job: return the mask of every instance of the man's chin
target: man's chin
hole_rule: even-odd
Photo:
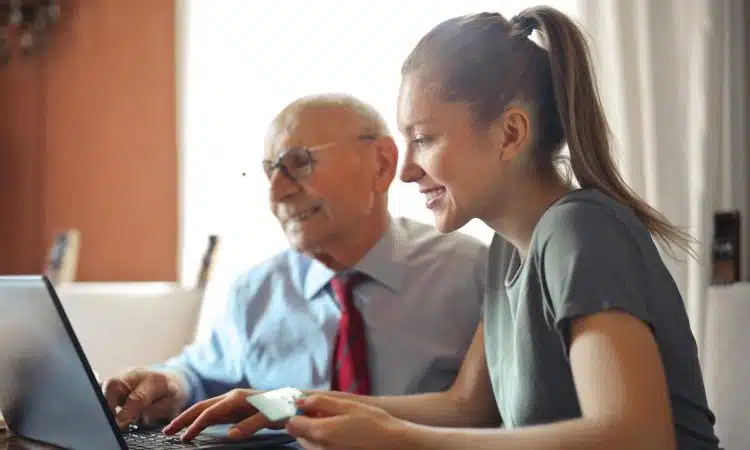
[[[319,241],[315,240],[307,239],[303,236],[295,234],[291,235],[287,233],[287,239],[291,248],[300,253],[303,253],[312,256],[322,252],[322,247]]]

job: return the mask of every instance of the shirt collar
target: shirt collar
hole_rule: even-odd
[[[406,279],[406,262],[403,256],[402,246],[406,244],[405,237],[401,234],[397,224],[392,219],[388,228],[378,241],[352,269],[363,272],[374,280],[395,293],[400,292],[404,287]],[[323,289],[327,286],[331,279],[335,276],[335,272],[316,260],[312,260],[305,277],[304,292],[306,299],[311,300]]]

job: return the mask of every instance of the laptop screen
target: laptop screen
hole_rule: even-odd
[[[0,370],[0,408],[11,431],[19,436],[67,448],[104,450],[126,448],[88,363],[49,281],[43,276],[2,276],[0,280]]]

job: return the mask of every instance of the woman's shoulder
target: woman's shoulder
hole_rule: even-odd
[[[594,243],[601,239],[609,240],[614,239],[621,241],[653,241],[646,225],[636,215],[632,209],[596,189],[577,189],[567,194],[550,206],[540,219],[534,231],[533,240],[545,242],[551,238],[560,239],[571,239],[577,241]]]
[[[609,196],[596,189],[577,189],[568,193],[552,204],[541,218],[539,223],[557,221],[573,221],[582,220],[601,222],[616,220],[623,222],[640,222],[632,209]]]

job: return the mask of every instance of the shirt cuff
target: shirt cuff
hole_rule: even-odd
[[[181,378],[183,387],[186,391],[186,399],[184,404],[179,407],[181,411],[191,406],[198,401],[201,396],[202,398],[202,386],[200,378],[192,371],[180,365],[167,364],[157,364],[150,367],[153,370],[163,372],[168,372],[176,374]]]

